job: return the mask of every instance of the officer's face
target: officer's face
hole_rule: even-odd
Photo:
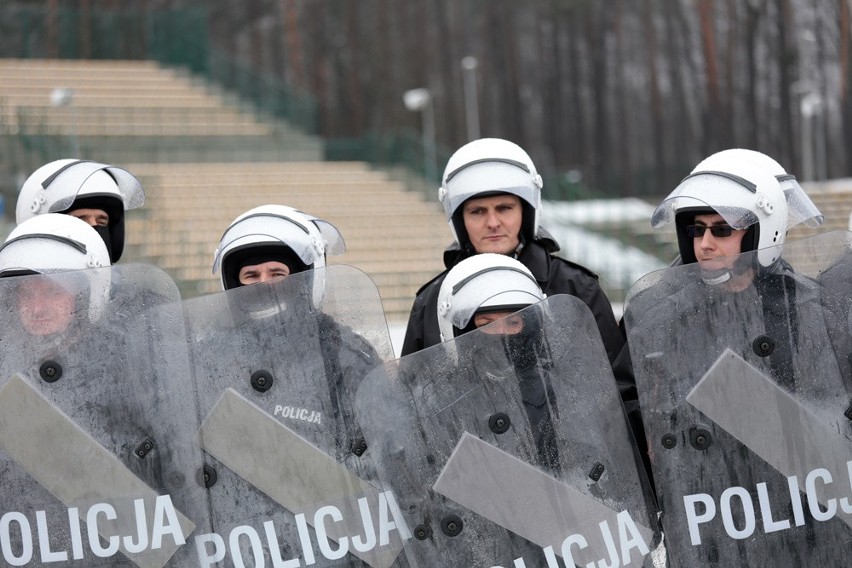
[[[282,279],[290,275],[290,269],[286,264],[276,261],[270,261],[254,265],[246,265],[241,268],[239,274],[239,280],[241,285],[247,285],[261,283],[270,281],[274,279]]]
[[[75,307],[75,295],[58,284],[46,278],[28,278],[26,283],[19,286],[17,292],[17,296],[20,318],[25,330],[33,336],[45,336],[64,331],[72,321]]]
[[[509,194],[480,198],[473,198],[466,201],[463,205],[463,216],[464,224],[472,245],[477,253],[489,253],[508,254],[512,252],[518,247],[523,213],[520,198]]]
[[[79,208],[68,212],[68,214],[82,220],[93,227],[101,226],[104,227],[108,226],[109,222],[109,216],[107,212],[101,209],[89,208]]]
[[[507,312],[493,312],[477,314],[474,315],[474,324],[476,328],[480,328],[484,326],[490,326],[481,330],[485,333],[495,335],[514,335],[521,332],[524,326],[524,322],[522,316],[516,313]]]
[[[741,254],[741,245],[746,229],[736,230],[732,229],[729,236],[713,236],[710,227],[728,227],[727,223],[720,214],[707,214],[703,215],[696,215],[694,223],[703,232],[702,236],[695,236],[693,240],[694,251],[696,258],[703,269],[711,270],[732,269],[735,260],[735,256]]]

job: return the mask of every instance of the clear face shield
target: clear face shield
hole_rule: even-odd
[[[705,285],[697,264],[678,266],[644,276],[629,292],[624,319],[660,505],[667,513],[662,517],[669,559],[673,566],[785,566],[793,556],[799,566],[844,565],[852,522],[839,503],[848,504],[852,444],[849,437],[850,406],[849,391],[850,315],[849,286],[850,271],[849,232],[831,232],[786,243],[776,271],[758,271],[745,291]],[[756,252],[744,254],[749,265],[756,265]]]
[[[786,175],[776,176],[783,191],[787,202],[788,210],[788,229],[804,222],[807,227],[816,228],[822,225],[824,221],[824,216],[805,192],[794,176],[788,174]]]
[[[582,566],[599,563],[641,566],[653,539],[642,489],[618,392],[590,310],[579,299],[566,295],[556,295],[519,312],[526,324],[522,334],[492,337],[484,327],[374,369],[359,390],[356,401],[360,422],[384,486],[399,500],[403,520],[415,537],[404,542],[406,555],[416,566]],[[598,528],[604,525],[615,527],[618,519],[636,526],[633,556],[612,562]],[[513,348],[523,349],[525,362],[520,362]],[[525,340],[517,345],[510,345],[518,336]]]
[[[105,171],[115,183],[115,187],[110,187],[108,191],[104,192],[92,190],[86,193],[116,193],[120,196],[125,210],[135,209],[144,205],[144,191],[136,177],[126,170],[100,163],[87,161],[76,161],[67,164],[42,181],[41,185],[43,189],[36,197],[31,207],[32,213],[38,213],[43,204],[48,204],[48,212],[62,212],[71,207],[84,185],[92,175],[99,171]]]
[[[755,208],[761,206],[761,200],[757,193],[755,185],[737,176],[723,174],[715,172],[704,172],[687,177],[671,194],[661,202],[652,215],[651,226],[657,228],[674,223],[677,213],[691,209],[711,209],[722,216],[728,225],[735,229],[746,229],[760,220],[754,212]]]

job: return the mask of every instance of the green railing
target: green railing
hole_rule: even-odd
[[[434,163],[430,164],[431,154],[425,150],[422,139],[418,133],[413,131],[403,131],[397,135],[391,135],[371,133],[358,138],[338,138],[325,140],[325,156],[328,161],[361,161],[393,167],[401,167],[426,180],[430,184],[438,184],[440,175],[451,154],[449,148],[438,146],[434,151]]]

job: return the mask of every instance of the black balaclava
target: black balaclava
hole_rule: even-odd
[[[111,262],[114,263],[118,261],[123,251],[124,235],[124,211],[122,201],[113,195],[92,195],[79,198],[74,201],[71,207],[63,212],[67,214],[79,209],[99,209],[105,211],[109,217],[109,222],[107,226],[92,226],[105,243]]]
[[[280,244],[278,245],[254,245],[232,251],[223,259],[222,268],[226,290],[242,286],[239,280],[239,273],[242,267],[273,261],[280,262],[288,266],[291,275],[311,268],[302,262],[300,258],[287,246]]]

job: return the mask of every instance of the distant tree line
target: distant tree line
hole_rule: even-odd
[[[420,130],[420,116],[405,109],[401,94],[412,88],[427,87],[433,95],[438,142],[454,149],[467,140],[462,58],[474,56],[481,135],[506,137],[526,147],[543,170],[575,172],[586,184],[613,195],[664,194],[704,156],[723,147],[748,147],[767,152],[802,178],[816,179],[849,175],[852,164],[852,97],[850,93],[850,0],[400,0],[214,0],[208,3],[210,41],[234,56],[310,95],[318,102],[320,132],[327,137],[356,137],[371,133],[392,133],[403,127]],[[132,6],[153,11],[202,4],[180,0],[86,1],[72,3],[94,11]]]

